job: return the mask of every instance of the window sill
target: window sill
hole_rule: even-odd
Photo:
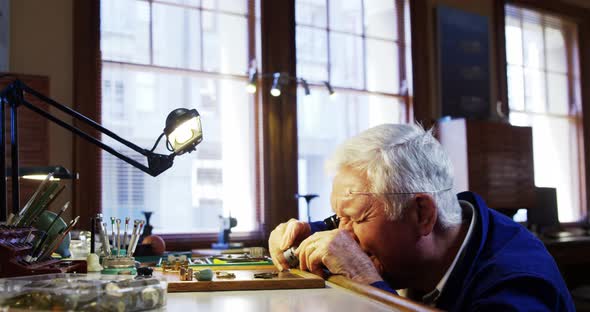
[[[194,249],[211,248],[211,244],[217,241],[218,237],[218,233],[185,233],[181,234],[157,234],[163,238],[166,244],[166,251],[185,251]],[[244,244],[244,247],[250,247],[259,246],[266,247],[267,241],[262,231],[256,231],[252,232],[231,233],[231,242],[239,242]]]

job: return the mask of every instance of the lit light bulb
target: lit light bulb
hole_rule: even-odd
[[[197,124],[198,122],[196,118],[192,118],[179,126],[171,133],[170,137],[172,141],[180,145],[185,143],[192,139],[194,135],[194,129],[197,129]]]
[[[22,177],[23,179],[36,180],[40,180],[40,181],[44,180],[47,176],[48,175],[39,174],[35,174],[33,175],[23,175]],[[60,178],[50,177],[49,181],[60,181]]]
[[[248,84],[246,87],[246,91],[251,94],[257,93],[256,92],[257,88],[255,84]]]
[[[279,97],[281,94],[281,90],[277,88],[272,88],[270,92],[272,96],[277,97]]]
[[[272,86],[270,92],[272,96],[277,97],[281,95],[280,84],[281,86],[281,74],[279,73],[274,73],[273,76],[274,77]]]

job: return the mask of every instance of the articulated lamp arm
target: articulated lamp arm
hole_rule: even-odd
[[[64,105],[59,103],[29,87],[18,79],[5,89],[6,93],[6,98],[11,107],[17,108],[17,106],[21,105],[77,135],[126,162],[152,176],[156,176],[172,166],[172,163],[176,153],[174,152],[168,155],[158,154],[142,148],[105,128],[93,120],[70,108]],[[148,158],[148,166],[147,166],[121,153],[85,132],[76,127],[69,124],[48,112],[39,108],[24,98],[24,93],[29,94],[69,115],[126,146],[144,156]]]
[[[182,108],[174,110],[168,115],[164,132],[160,138],[165,134],[167,148],[172,152],[167,155],[153,153],[159,139],[151,150],[144,149],[112,132],[91,119],[71,108],[57,102],[31,88],[19,80],[16,80],[0,92],[0,126],[1,136],[0,140],[2,152],[0,159],[0,165],[3,169],[0,175],[0,191],[6,192],[5,128],[4,123],[5,107],[10,107],[11,121],[12,174],[13,192],[13,212],[18,212],[18,145],[17,108],[21,105],[77,135],[135,167],[154,177],[172,167],[175,156],[188,152],[192,152],[202,140],[202,132],[199,112],[194,109],[190,110]],[[56,116],[34,105],[23,96],[26,93],[54,107],[126,146],[147,158],[147,166],[121,153],[78,128],[69,124]],[[2,200],[2,207],[5,207],[6,202]]]

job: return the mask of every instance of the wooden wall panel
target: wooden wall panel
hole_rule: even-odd
[[[18,112],[19,167],[41,166],[45,166],[49,165],[49,144],[48,127],[49,121],[25,107],[19,107]],[[49,97],[49,80],[46,76],[25,75],[0,73],[0,90],[4,89],[8,85],[17,78],[33,89]],[[20,208],[28,198],[30,198],[38,185],[37,181],[20,180]],[[5,113],[6,148],[6,161],[8,168],[12,160],[10,142],[10,111],[7,106]],[[7,200],[8,211],[12,212],[12,200],[11,195],[12,190],[11,179],[7,178],[7,194],[3,195],[3,200]],[[48,110],[48,104],[25,94],[25,98],[34,105],[44,110]]]

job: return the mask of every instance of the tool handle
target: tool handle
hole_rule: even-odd
[[[105,223],[101,223],[101,237],[103,241],[103,250],[106,254],[106,256],[109,256],[111,252],[110,245],[106,228],[107,226],[107,224]]]
[[[129,244],[127,247],[127,254],[128,256],[132,256],[131,252],[133,244],[136,238],[137,228],[137,222],[135,222],[134,225],[131,237],[129,243]]]
[[[131,255],[133,255],[135,251],[136,247],[137,246],[141,231],[143,227],[143,222],[141,222],[137,232],[136,237],[134,241],[133,246],[131,250]]]

